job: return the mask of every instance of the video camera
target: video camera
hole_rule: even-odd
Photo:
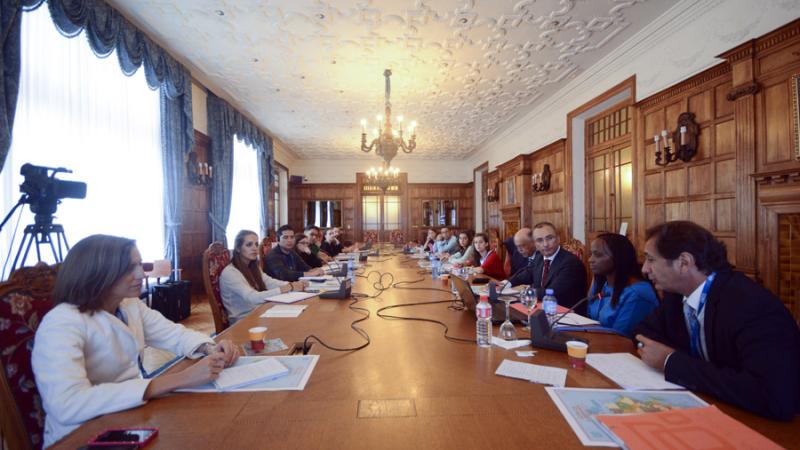
[[[35,213],[35,223],[40,224],[47,224],[52,223],[52,216],[56,211],[61,199],[68,198],[83,199],[86,195],[87,184],[82,182],[61,180],[54,178],[58,172],[71,173],[73,171],[63,168],[53,168],[33,165],[27,162],[21,167],[20,172],[25,178],[20,187],[23,197],[19,202],[29,204],[31,212]]]

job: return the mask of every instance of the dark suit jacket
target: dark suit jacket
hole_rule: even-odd
[[[516,274],[520,270],[528,265],[530,261],[528,258],[519,253],[516,246],[515,246],[513,237],[512,237],[505,240],[504,242],[507,252],[510,256],[511,262],[511,274]]]
[[[265,259],[265,272],[272,277],[280,280],[293,282],[298,281],[300,277],[304,276],[304,272],[308,271],[311,269],[300,257],[294,250],[284,253],[280,246],[276,246],[268,253]]]
[[[682,294],[666,293],[659,307],[641,323],[635,332],[677,349],[669,358],[664,371],[666,380],[686,387],[691,390],[707,393],[724,401],[772,419],[789,420],[800,411],[800,329],[777,297],[739,272],[727,271],[718,273],[708,293],[704,319],[704,333],[710,362],[690,355],[690,340],[683,313]]]
[[[544,290],[548,288],[553,289],[559,305],[570,308],[587,295],[587,285],[585,268],[582,262],[574,255],[562,247],[551,264],[549,274],[544,286],[541,285],[544,258],[540,253],[536,254],[533,263],[509,279],[510,285],[529,284],[538,289],[540,297],[544,295]],[[576,309],[577,313],[585,315],[586,305],[584,304]]]

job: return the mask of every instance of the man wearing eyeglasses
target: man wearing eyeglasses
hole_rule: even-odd
[[[525,284],[535,287],[540,297],[544,295],[546,289],[553,289],[559,305],[569,308],[573,306],[586,295],[587,290],[585,269],[583,264],[575,255],[561,248],[559,235],[555,226],[548,222],[540,222],[533,227],[533,241],[538,252],[532,264],[509,279],[509,283],[513,286]],[[585,314],[585,304],[575,310],[580,314]]]

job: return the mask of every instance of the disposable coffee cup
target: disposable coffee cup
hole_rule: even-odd
[[[260,326],[251,328],[248,331],[251,345],[251,349],[255,352],[259,352],[263,350],[265,346],[264,339],[267,329],[266,327]]]
[[[588,352],[588,344],[580,341],[568,341],[566,344],[570,367],[577,369],[584,369],[586,364],[586,356]]]

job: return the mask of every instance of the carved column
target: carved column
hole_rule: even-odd
[[[736,265],[738,270],[757,277],[757,231],[756,184],[752,177],[756,170],[756,95],[761,88],[755,79],[755,41],[750,41],[722,55],[731,65],[733,89],[727,94],[727,100],[734,102],[736,170],[737,225],[736,232]]]

